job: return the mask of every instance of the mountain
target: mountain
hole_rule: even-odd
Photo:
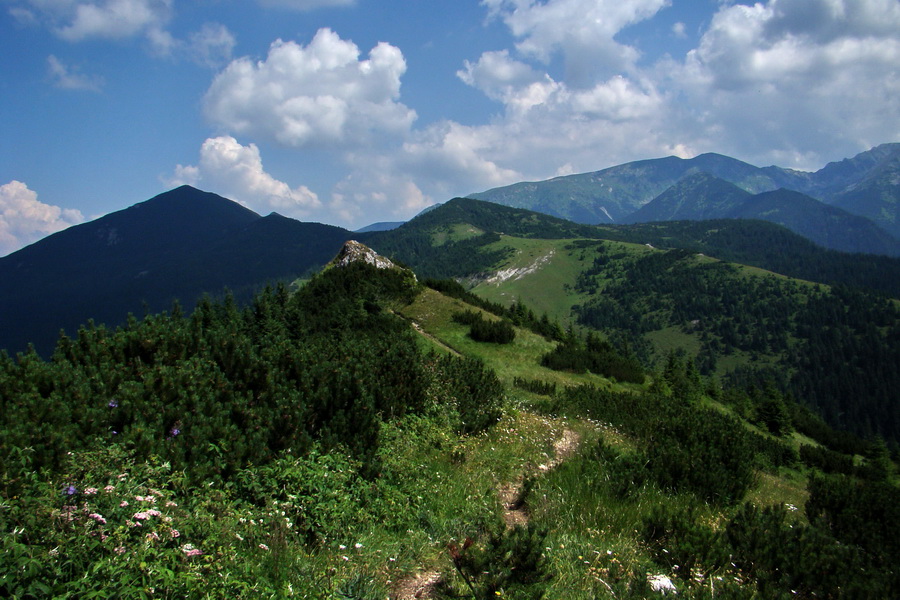
[[[780,185],[781,172],[768,173],[747,163],[723,155],[708,153],[689,159],[670,157],[632,162],[595,172],[559,177],[541,182],[520,183],[468,195],[472,198],[538,211],[586,224],[617,223],[649,202],[686,176],[702,172],[730,182],[752,193],[777,189]]]
[[[841,251],[900,256],[900,241],[865,217],[857,216],[835,206],[829,206],[801,193],[783,189],[752,196],[725,216],[732,218],[762,219],[780,224],[824,247]]]
[[[360,238],[383,253],[412,266],[423,277],[466,277],[492,268],[511,252],[501,243],[502,235],[532,239],[601,239],[651,245],[657,248],[687,249],[725,260],[759,267],[785,275],[826,284],[865,289],[900,299],[900,260],[886,256],[852,254],[826,249],[776,223],[749,219],[719,219],[703,221],[670,221],[621,225],[583,225],[534,211],[466,198],[455,198],[417,217],[393,231],[369,234]]]
[[[878,147],[864,164],[868,166],[861,177],[854,178],[846,185],[830,194],[828,199],[835,206],[870,219],[894,236],[900,239],[900,215],[897,208],[900,203],[900,144],[891,144]],[[856,166],[856,162],[852,160],[845,170],[849,170],[849,166]]]
[[[391,232],[367,240],[378,252],[412,266],[421,277],[454,277],[485,301],[508,307],[522,304],[559,322],[595,330],[632,348],[648,364],[659,363],[676,348],[687,353],[704,373],[736,377],[762,385],[776,385],[803,399],[831,424],[864,435],[900,439],[900,406],[895,401],[891,386],[900,386],[899,357],[900,316],[896,303],[883,296],[900,297],[900,259],[826,250],[776,224],[746,219],[665,222],[620,226],[575,224],[530,211],[468,199],[455,199]],[[818,202],[799,193],[778,191],[750,197],[757,214],[796,203]],[[528,319],[511,308],[516,319]],[[797,198],[778,198],[787,193]]]
[[[730,183],[701,171],[685,177],[625,219],[629,223],[676,220],[735,219],[759,219],[779,224],[826,248],[847,252],[858,252],[891,256],[900,256],[900,241],[868,219],[825,204],[807,195],[782,188],[777,190],[753,195]]]
[[[725,218],[750,198],[752,194],[729,182],[704,172],[698,172],[684,177],[655,198],[624,219],[628,223],[637,223],[657,221],[686,220],[699,220]]]
[[[900,221],[897,214],[897,204],[900,197],[900,144],[884,144],[849,159],[829,164],[813,174],[774,166],[760,168],[719,154],[703,154],[691,159],[672,157],[632,162],[595,172],[559,177],[540,182],[525,182],[472,194],[468,197],[537,211],[583,223],[595,224],[681,218],[696,218],[698,213],[709,218],[716,207],[735,202],[735,190],[695,176],[702,173],[730,183],[751,195],[783,189],[799,192],[852,214],[867,218],[895,237],[900,237]],[[862,229],[859,222],[849,223],[847,231],[839,232],[833,215],[828,219],[830,231],[815,231],[815,240],[830,240],[835,249],[856,248],[869,252],[881,252],[867,248],[864,239],[848,240]],[[695,203],[689,210],[683,207],[690,194],[702,194],[702,207]],[[659,206],[642,209],[660,196],[663,200]],[[877,246],[882,245],[883,236],[876,233]],[[823,222],[821,217],[812,217],[811,221]]]
[[[264,217],[222,197],[184,185],[126,209],[58,233],[0,259],[0,347],[14,353],[23,350],[29,342],[45,355],[51,350],[61,328],[71,334],[89,319],[112,326],[123,322],[129,312],[139,315],[169,309],[176,298],[189,309],[203,293],[220,294],[226,287],[244,297],[265,282],[298,276],[327,262],[352,234],[340,228],[314,223],[303,223],[274,214]]]
[[[356,233],[363,233],[381,231],[388,231],[396,228],[402,225],[404,221],[398,222],[376,222],[356,230]]]

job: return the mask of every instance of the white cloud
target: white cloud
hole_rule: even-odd
[[[37,193],[29,189],[25,183],[14,180],[0,186],[0,256],[13,252],[48,235],[84,221],[84,217],[78,210],[62,208],[45,204],[37,200]]]
[[[216,23],[207,23],[202,26],[200,30],[191,34],[187,47],[189,56],[199,64],[210,67],[218,67],[231,60],[236,41],[234,36],[224,25]]]
[[[153,29],[147,32],[147,38],[155,54],[162,57],[177,58],[184,58],[202,66],[213,68],[218,68],[230,61],[236,41],[231,31],[223,25],[218,23],[205,23],[200,30],[191,33],[187,40],[179,40],[163,29]]]
[[[263,212],[274,210],[286,216],[302,218],[321,207],[321,203],[316,194],[304,186],[291,187],[265,171],[259,149],[255,144],[241,145],[234,137],[222,136],[208,139],[201,145],[199,165],[178,165],[173,176],[167,181],[171,185],[186,184],[203,187]]]
[[[54,85],[62,89],[73,90],[81,90],[99,92],[104,84],[103,78],[95,75],[87,75],[79,72],[77,68],[72,68],[67,66],[54,55],[50,55],[47,60],[48,64],[48,72],[53,81]]]
[[[436,124],[417,134],[394,161],[398,164],[418,164],[423,181],[436,180],[450,188],[469,176],[470,191],[489,187],[513,173],[535,180],[563,173],[593,170],[631,160],[672,154],[684,157],[707,151],[723,152],[759,164],[778,164],[798,168],[818,168],[825,162],[900,137],[900,3],[893,0],[770,0],[749,6],[722,2],[695,49],[682,58],[667,57],[645,68],[633,60],[639,49],[618,46],[615,37],[621,29],[655,13],[665,2],[606,3],[574,0],[482,0],[493,16],[502,18],[518,41],[515,48],[485,53],[475,62],[466,62],[457,77],[504,106],[503,114],[482,125]],[[554,80],[540,64],[558,53],[565,65],[594,56],[602,65],[587,76]],[[675,27],[673,34],[684,33],[684,26]]]
[[[72,43],[92,39],[120,39],[144,36],[153,54],[163,57],[186,58],[204,66],[219,67],[231,60],[235,41],[233,34],[223,25],[216,23],[208,23],[184,40],[175,38],[165,27],[172,16],[174,0],[19,0],[23,5],[11,7],[9,13],[23,25],[43,24],[51,29],[59,37]]]
[[[669,0],[568,0],[481,0],[492,15],[501,18],[515,36],[521,40],[515,46],[520,53],[548,63],[554,54],[561,51],[566,67],[566,82],[570,85],[589,85],[599,79],[604,79],[623,70],[631,69],[639,56],[639,50],[614,40],[615,35],[627,26],[648,19],[669,4]]]
[[[741,150],[748,158],[763,161],[794,157],[796,168],[821,166],[822,156],[848,155],[875,144],[900,138],[900,76],[895,65],[900,64],[900,4],[893,0],[771,0],[766,4],[724,6],[714,17],[697,48],[689,53],[684,63],[664,66],[692,109],[690,117],[703,129],[696,137],[724,152]]]
[[[78,41],[90,38],[122,38],[131,36],[160,27],[169,19],[173,0],[105,0],[101,2],[37,2],[33,0],[33,4],[54,7],[62,17],[63,23],[56,30],[63,39]]]
[[[207,118],[229,132],[273,139],[286,146],[361,144],[370,141],[374,132],[402,137],[416,118],[415,112],[398,102],[401,78],[407,67],[400,49],[381,42],[371,50],[367,60],[359,60],[359,49],[352,42],[343,40],[329,29],[320,29],[308,46],[278,40],[271,45],[267,59],[255,63],[248,58],[237,59],[216,76],[205,97],[204,104]]]
[[[355,4],[357,0],[259,0],[261,5],[303,11],[313,10],[318,8],[333,7],[351,6]]]

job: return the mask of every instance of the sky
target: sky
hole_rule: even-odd
[[[515,182],[597,170],[635,160],[716,152],[755,164],[812,170],[883,143],[900,141],[900,0],[766,0],[745,3],[717,0],[0,0],[0,257],[66,227],[122,209],[184,183],[222,195],[265,215],[271,213],[355,229],[374,222],[406,220],[433,203]]]

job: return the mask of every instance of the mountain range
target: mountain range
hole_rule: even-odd
[[[831,249],[893,255],[900,255],[900,224],[896,206],[900,197],[900,143],[882,145],[810,173],[773,166],[760,168],[727,156],[710,153],[687,159],[672,157],[631,162],[594,172],[559,177],[539,182],[524,182],[472,194],[468,197],[541,212],[585,224],[629,223],[679,219],[750,218],[766,220],[781,224]]]

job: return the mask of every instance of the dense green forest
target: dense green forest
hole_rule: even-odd
[[[900,384],[900,309],[895,301],[844,286],[836,287],[814,286],[783,278],[742,276],[733,264],[698,259],[693,253],[679,249],[630,257],[608,250],[602,241],[591,245],[598,253],[591,268],[580,273],[575,288],[590,299],[576,309],[579,323],[606,332],[628,331],[635,336],[673,326],[694,334],[701,340],[698,362],[702,373],[712,372],[721,357],[740,350],[754,357],[775,357],[777,366],[746,368],[743,374],[760,384],[768,379],[821,414],[827,421],[865,437],[879,435],[892,440],[900,439],[900,408],[893,392]]]

